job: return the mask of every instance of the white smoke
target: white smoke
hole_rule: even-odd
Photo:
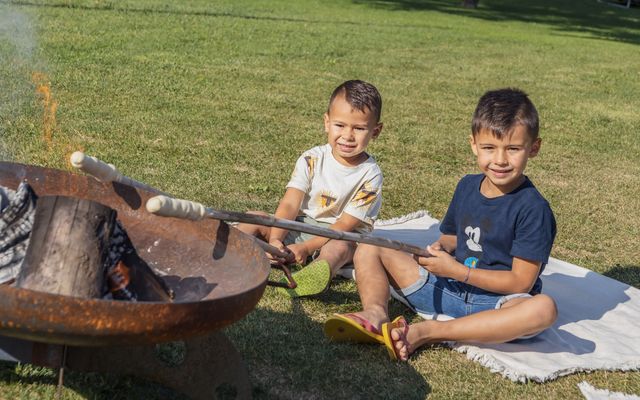
[[[43,70],[34,59],[34,54],[36,43],[31,21],[28,16],[16,6],[8,4],[0,4],[0,160],[8,160],[12,159],[11,155],[10,142],[7,138],[8,132],[21,114],[27,112],[29,103],[33,98],[33,85],[31,81],[31,75],[34,71]]]

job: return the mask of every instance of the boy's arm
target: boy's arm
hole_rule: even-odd
[[[337,219],[335,223],[330,225],[329,228],[334,230],[350,232],[354,230],[361,222],[360,220],[346,213],[342,213],[342,215]],[[320,248],[332,239],[317,236],[305,242],[304,243],[309,251],[309,254],[311,254],[316,250]]]
[[[293,220],[297,217],[301,205],[304,198],[305,193],[301,190],[289,187],[286,191],[278,206],[274,216],[278,218]],[[270,244],[282,249],[284,247],[282,242],[286,236],[288,231],[280,228],[272,227],[270,231],[269,240]]]
[[[289,250],[293,252],[298,263],[304,263],[308,256],[312,254],[326,244],[331,239],[318,236],[301,243],[294,244],[287,246]],[[349,232],[354,230],[361,222],[359,219],[343,212],[341,216],[334,223],[329,226],[330,229]]]
[[[514,257],[511,271],[501,271],[477,269],[471,269],[467,283],[474,286],[496,293],[504,294],[521,293],[528,293],[532,288],[536,282],[541,265],[541,262]]]
[[[513,257],[512,267],[511,271],[503,271],[469,268],[460,263],[446,251],[436,249],[435,246],[428,246],[428,250],[434,257],[417,257],[417,262],[430,272],[437,276],[451,278],[491,292],[502,294],[524,293],[528,293],[535,283],[541,266],[541,262],[523,259],[518,257]]]
[[[455,235],[449,234],[441,234],[440,238],[435,242],[429,245],[436,250],[443,250],[450,254],[454,252],[457,247],[457,239]]]

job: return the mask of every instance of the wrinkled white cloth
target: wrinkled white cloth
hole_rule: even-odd
[[[551,257],[541,277],[543,281],[543,292],[555,299],[560,314],[553,326],[534,338],[493,345],[472,345],[457,343],[450,344],[455,350],[466,353],[467,357],[514,381],[524,382],[528,380],[543,382],[578,371],[609,370],[640,370],[640,290],[589,270]],[[406,216],[387,221],[377,221],[372,234],[420,246],[427,246],[439,237],[439,222],[423,210]],[[352,270],[345,269],[340,272],[341,276],[353,278]],[[424,318],[434,318],[425,314]]]
[[[587,382],[583,381],[578,384],[578,387],[586,400],[640,400],[640,396],[632,395],[624,393],[618,392],[612,392],[608,390],[604,389],[598,389],[594,387]]]
[[[22,181],[16,191],[5,187],[0,186],[0,284],[11,281],[16,278],[21,268],[29,242],[29,238],[34,221],[36,202],[37,197],[29,185]]]

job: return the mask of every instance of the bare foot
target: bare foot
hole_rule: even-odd
[[[390,333],[392,341],[396,351],[396,354],[401,361],[407,361],[413,350],[408,337],[411,333],[411,325],[402,326],[392,329]]]
[[[423,321],[418,323],[405,326],[398,326],[391,330],[390,334],[393,341],[398,357],[405,362],[413,352],[422,346],[428,344],[439,343],[431,337],[435,329],[434,323],[440,323],[437,321]]]
[[[382,324],[389,321],[387,314],[383,311],[373,310],[363,310],[363,311],[352,313],[350,314],[356,315],[361,318],[367,321],[380,332]]]

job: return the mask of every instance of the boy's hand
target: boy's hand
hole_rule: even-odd
[[[422,266],[430,272],[437,276],[453,278],[456,268],[460,266],[456,259],[444,250],[439,242],[435,242],[431,245],[427,246],[427,250],[433,257],[424,257],[414,256],[414,258],[418,264]]]
[[[433,250],[440,251],[445,251],[440,241],[435,241],[437,242],[434,242],[430,245],[427,247],[430,248]]]
[[[294,256],[292,252],[287,248],[281,240],[275,239],[269,240],[269,244],[275,247],[288,255],[285,259],[271,254],[267,252],[267,256],[270,260],[282,265],[283,264],[289,264],[294,262]]]
[[[287,247],[290,252],[291,252],[296,263],[300,264],[304,264],[311,253],[309,251],[304,243],[298,243],[296,244],[292,244]]]

